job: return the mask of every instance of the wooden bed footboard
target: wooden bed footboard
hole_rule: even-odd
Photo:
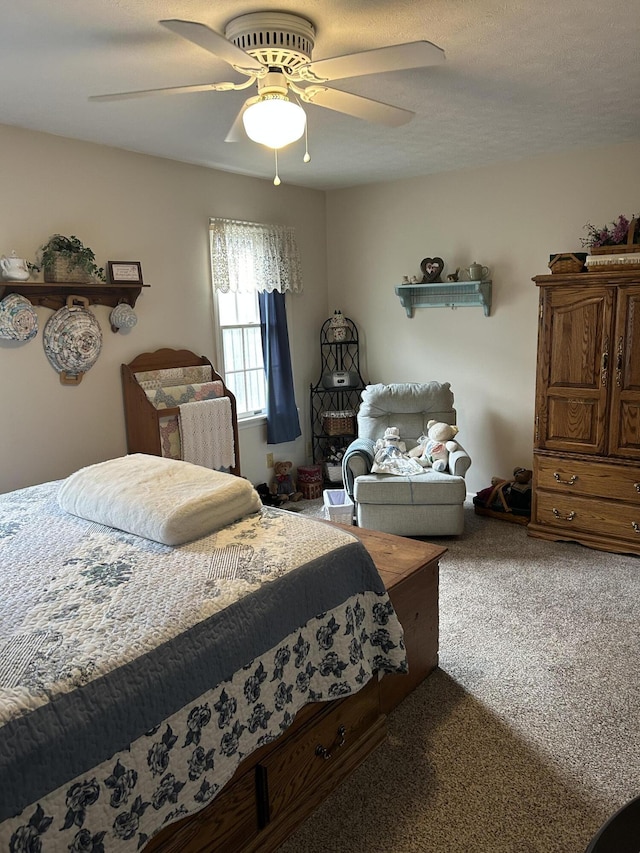
[[[447,548],[388,534],[351,527],[345,527],[362,541],[374,560],[405,632],[409,674],[389,674],[379,682],[374,678],[358,693],[344,699],[307,706],[300,711],[291,727],[280,738],[256,751],[241,764],[234,776],[210,805],[198,813],[164,829],[143,850],[148,853],[272,853],[301,823],[386,737],[386,715],[438,665],[438,589],[439,561]]]

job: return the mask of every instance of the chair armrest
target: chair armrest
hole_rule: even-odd
[[[449,472],[450,474],[464,477],[471,464],[471,460],[464,448],[460,447],[455,451],[451,452],[449,455]]]
[[[363,438],[359,438],[351,442],[346,451],[343,457],[342,463],[343,483],[348,496],[353,500],[354,484],[354,480],[358,476],[370,473],[374,458],[374,444],[373,440]]]

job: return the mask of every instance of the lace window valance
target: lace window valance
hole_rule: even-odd
[[[240,292],[252,291],[263,292],[277,291],[283,293],[288,290],[296,293],[302,291],[302,277],[298,251],[293,227],[255,223],[216,218],[210,220],[210,236],[212,277],[214,290]]]

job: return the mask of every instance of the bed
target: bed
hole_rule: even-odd
[[[221,528],[179,544],[168,544],[64,510],[59,503],[68,480],[31,487],[0,497],[1,580],[0,631],[0,849],[16,853],[107,853],[111,851],[271,849],[259,835],[281,837],[292,828],[287,808],[291,785],[291,762],[301,743],[311,737],[320,766],[330,766],[339,751],[336,767],[347,773],[384,736],[376,683],[383,673],[407,671],[403,632],[382,580],[365,548],[351,532],[275,508],[262,507]],[[295,784],[328,788],[337,777],[304,767]],[[210,814],[219,796],[225,806],[214,820],[220,837],[201,831],[201,814]],[[171,465],[197,467],[173,460],[159,460]],[[284,754],[279,745],[286,741],[292,750]]]

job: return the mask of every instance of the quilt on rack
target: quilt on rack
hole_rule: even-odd
[[[179,419],[182,460],[215,470],[231,468],[236,464],[231,403],[227,396],[217,399],[192,402],[179,406]]]
[[[135,373],[136,380],[146,392],[165,387],[178,385],[210,382],[212,378],[211,365],[197,365],[141,371]]]
[[[224,397],[224,386],[220,380],[176,385],[155,385],[151,379],[141,381],[148,399],[155,408],[159,410],[212,401]],[[175,459],[182,459],[184,455],[182,447],[180,429],[180,417],[175,414],[159,418],[159,426],[161,441],[161,451],[163,456]],[[177,369],[170,371],[157,371],[153,373],[178,373]],[[184,368],[185,372],[196,368]],[[148,383],[152,383],[151,387],[145,387]],[[141,375],[147,374],[136,374],[136,378]],[[224,467],[230,467],[227,463]]]
[[[243,758],[284,731],[305,703],[334,699],[357,691],[377,672],[407,670],[402,631],[381,580],[366,550],[349,532],[269,507],[213,534],[175,548],[66,514],[57,506],[57,482],[0,496],[0,538],[2,542],[0,627],[0,849],[16,853],[103,853],[139,850],[163,826],[204,807],[228,781]]]

